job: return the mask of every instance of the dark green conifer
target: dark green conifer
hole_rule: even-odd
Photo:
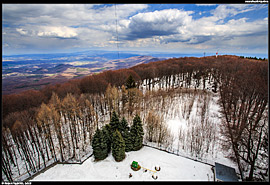
[[[125,142],[125,151],[128,152],[133,150],[133,139],[132,134],[128,131],[124,131],[123,136],[123,138]]]
[[[127,120],[123,117],[120,123],[120,127],[119,129],[121,130],[119,130],[125,142],[125,151],[127,152],[132,151],[133,147],[133,141],[129,130],[130,130],[129,126],[128,125]]]
[[[123,117],[120,123],[119,128],[118,128],[121,134],[126,130],[130,131],[129,130],[129,127],[126,119],[124,118],[126,117]]]
[[[125,142],[122,136],[118,130],[117,128],[113,133],[112,142],[113,140],[112,145],[112,154],[115,160],[118,162],[122,161],[125,157]]]
[[[107,150],[108,150],[107,148],[107,144],[105,139],[104,136],[103,132],[99,129],[97,129],[96,133],[94,135],[92,143],[93,153],[96,161],[97,160],[101,160],[105,159],[108,155]]]
[[[119,128],[120,124],[120,122],[118,116],[115,111],[113,111],[111,119],[109,124],[110,124],[112,131],[114,131]]]
[[[130,75],[127,80],[126,83],[126,89],[129,89],[137,87],[136,86],[136,84],[132,76],[133,75]]]
[[[131,127],[130,131],[133,142],[133,149],[134,151],[138,150],[142,148],[143,139],[143,135],[144,135],[142,123],[140,118],[139,115],[136,115],[133,120],[133,125]]]
[[[105,141],[107,144],[107,152],[108,154],[111,150],[112,136],[111,126],[108,124],[106,124],[103,128],[102,130],[104,135]]]

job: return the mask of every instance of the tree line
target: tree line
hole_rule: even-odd
[[[257,58],[256,56],[254,57],[250,57],[240,56],[240,58],[254,59],[257,60],[268,60],[265,58],[260,58],[262,57]]]

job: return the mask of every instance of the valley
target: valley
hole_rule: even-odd
[[[164,59],[162,58],[147,56],[143,56],[136,54],[127,53],[122,55],[121,59],[117,59],[116,53],[111,53],[105,52],[97,54],[89,52],[82,52],[84,53],[62,54],[54,55],[56,54],[38,55],[24,55],[3,57],[2,64],[2,94],[6,94],[19,93],[26,90],[38,90],[45,86],[50,84],[52,85],[62,83],[72,79],[77,79],[88,75],[95,74],[108,70],[115,70],[125,68],[127,68],[144,63],[156,61]]]

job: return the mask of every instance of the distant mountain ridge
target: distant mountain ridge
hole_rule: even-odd
[[[115,58],[112,53],[105,53],[105,56],[101,53],[97,53],[96,56],[88,54],[88,56],[84,53],[80,53],[77,55],[68,55],[70,57],[58,55],[58,59],[53,53],[51,61],[47,54],[45,58],[44,58],[29,60],[29,55],[24,56],[20,55],[17,59],[13,55],[13,58],[11,57],[4,62],[2,66],[2,94],[6,94],[19,93],[26,90],[34,89],[38,90],[46,85],[51,84],[61,83],[71,79],[84,77],[84,76],[101,72],[107,70],[115,70],[123,68],[127,68],[144,63],[147,63],[165,59],[165,58],[154,57],[150,56],[143,56],[132,54],[126,54],[126,56],[130,56],[132,57],[116,59]],[[35,55],[36,58],[39,55]],[[107,59],[112,58],[114,59]]]

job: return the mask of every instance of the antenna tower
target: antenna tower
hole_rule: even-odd
[[[115,17],[116,31],[116,37],[117,41],[116,42],[118,54],[118,59],[120,59],[119,55],[119,51],[118,38],[118,20],[117,15],[116,4],[114,4],[115,6]]]

